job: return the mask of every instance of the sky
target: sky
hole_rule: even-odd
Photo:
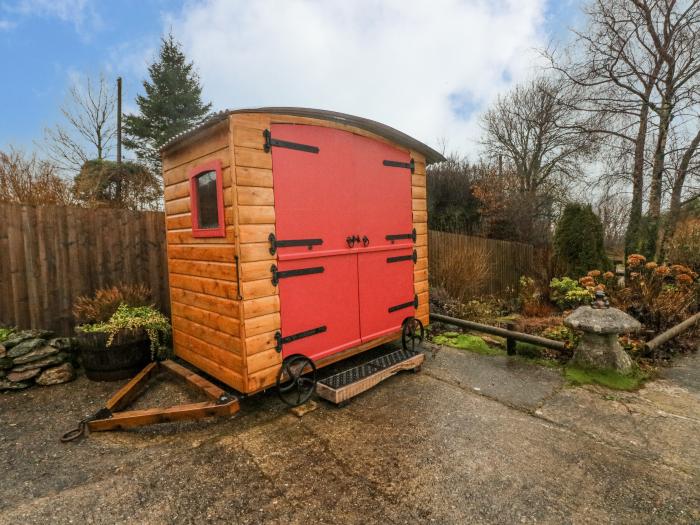
[[[161,35],[171,30],[201,75],[204,101],[212,101],[214,109],[267,106],[301,106],[335,110],[374,119],[405,132],[435,148],[476,157],[479,152],[479,116],[500,93],[536,74],[542,62],[537,50],[549,44],[566,42],[569,27],[580,23],[580,2],[573,0],[99,0],[0,0],[0,150],[13,146],[40,153],[43,130],[61,121],[60,107],[72,82],[102,73],[113,82],[120,75],[124,80],[124,112],[136,112],[134,100],[157,52]]]

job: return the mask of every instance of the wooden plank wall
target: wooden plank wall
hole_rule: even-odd
[[[167,312],[169,308],[167,267],[164,248],[165,242],[164,218],[162,212],[137,212],[119,209],[96,208],[92,209],[56,206],[28,206],[0,203],[0,324],[25,328],[51,329],[62,335],[70,335],[74,326],[71,308],[77,296],[93,293],[97,289],[119,283],[144,283],[152,289],[155,303]]]
[[[165,203],[168,247],[167,252],[170,279],[173,337],[176,354],[206,372],[239,390],[243,390],[245,385],[245,365],[242,353],[237,277],[234,259],[236,254],[235,237],[234,188],[230,154],[228,120],[197,135],[196,139],[166,153],[163,158],[163,167],[165,187]],[[225,238],[193,238],[189,185],[189,172],[199,164],[218,159],[222,163],[225,215]]]
[[[276,258],[269,253],[268,235],[275,232],[275,213],[271,154],[263,151],[263,131],[270,127],[270,116],[255,114],[233,114],[231,118],[231,143],[237,188],[239,244],[241,266],[242,322],[241,330],[246,358],[247,392],[254,392],[274,384],[281,362],[281,355],[275,349],[275,332],[280,329],[280,306],[278,288],[272,285],[270,268]]]
[[[518,290],[520,276],[532,274],[534,270],[533,255],[533,246],[529,244],[462,235],[430,230],[429,235],[431,286],[444,288],[454,298],[465,301],[480,296],[493,296],[507,298],[515,296]]]
[[[415,168],[412,177],[412,199],[413,223],[417,234],[416,241],[417,261],[414,267],[414,289],[418,297],[418,307],[415,315],[426,327],[429,323],[429,293],[428,270],[428,247],[426,176],[426,170],[425,157],[412,150],[411,155],[415,163]]]

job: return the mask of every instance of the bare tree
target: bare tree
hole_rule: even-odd
[[[700,1],[680,2],[673,0],[660,1],[644,0],[633,0],[636,7],[642,14],[647,32],[657,55],[663,60],[664,70],[656,82],[656,89],[659,94],[659,103],[652,106],[658,116],[658,126],[656,147],[654,153],[649,194],[649,216],[650,220],[649,245],[656,257],[660,255],[661,246],[657,241],[661,213],[662,193],[662,182],[668,141],[672,120],[677,117],[689,106],[694,104],[693,95],[696,89],[698,77],[700,73]]]
[[[595,149],[594,136],[581,133],[581,129],[594,127],[592,119],[575,109],[575,102],[578,95],[577,88],[558,79],[541,77],[523,85],[516,86],[514,90],[498,99],[482,118],[482,124],[485,134],[482,143],[489,158],[502,158],[508,171],[512,172],[517,180],[518,190],[529,209],[523,210],[522,219],[525,224],[547,216],[551,216],[553,197],[557,196],[564,201],[567,185],[581,176],[581,164]]]
[[[60,169],[75,173],[79,172],[84,163],[89,160],[103,160],[109,155],[116,132],[115,111],[116,101],[114,92],[102,74],[96,82],[87,77],[83,86],[75,82],[69,90],[68,97],[61,109],[65,122],[45,130],[45,144],[48,156]]]
[[[22,204],[34,205],[57,204],[70,204],[72,200],[69,184],[57,174],[57,168],[50,162],[38,160],[36,156],[27,157],[22,152],[11,147],[8,152],[0,152],[0,201]]]
[[[622,179],[631,178],[632,196],[626,238],[627,253],[645,249],[653,256],[657,239],[656,230],[661,212],[663,193],[662,181],[672,124],[692,103],[691,96],[696,89],[700,60],[698,45],[700,41],[700,0],[594,0],[585,10],[589,20],[586,31],[575,32],[576,40],[562,59],[549,53],[553,66],[576,85],[585,88],[588,95],[578,102],[579,109],[604,116],[605,127],[589,130],[615,138],[616,155],[633,158],[631,177],[624,173]],[[651,227],[644,227],[642,218],[646,192]],[[650,136],[653,140],[653,148],[649,154],[648,144]],[[645,175],[648,171],[650,183],[645,187]]]
[[[700,115],[693,119],[697,127],[695,134],[691,136],[689,142],[671,151],[672,158],[678,159],[671,172],[670,183],[671,189],[668,214],[662,228],[659,228],[656,249],[657,258],[662,259],[666,253],[668,243],[676,229],[681,213],[683,193],[687,183],[692,176],[700,177]]]

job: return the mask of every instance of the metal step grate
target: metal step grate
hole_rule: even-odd
[[[419,354],[419,352],[403,349],[399,349],[357,366],[353,367],[318,381],[332,389],[338,389],[361,380],[369,376],[394,365],[407,360]]]

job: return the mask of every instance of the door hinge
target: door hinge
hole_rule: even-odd
[[[270,233],[268,239],[270,243],[270,254],[273,255],[276,253],[277,248],[285,247],[306,246],[310,251],[313,246],[323,244],[323,239],[308,239],[286,240],[277,240],[274,233]]]
[[[283,344],[287,344],[297,340],[311,336],[321,333],[326,332],[327,328],[326,325],[311,329],[295,334],[289,336],[283,337],[280,331],[275,332],[276,346],[276,350],[278,353],[282,351]]]
[[[319,147],[314,146],[287,141],[272,138],[270,130],[267,129],[263,131],[264,143],[264,152],[270,152],[272,146],[279,147],[301,151],[312,153],[319,153]]]
[[[414,249],[411,255],[398,256],[390,257],[387,258],[387,263],[393,263],[412,260],[414,264],[417,262],[417,251],[415,250]]]
[[[414,294],[414,299],[411,301],[394,306],[388,308],[388,312],[390,313],[403,309],[412,307],[417,308],[418,306],[418,299],[417,295]]]
[[[289,270],[283,271],[279,271],[276,265],[274,263],[271,267],[272,279],[272,284],[276,287],[279,283],[279,279],[292,277],[306,275],[322,273],[324,272],[324,266]]]
[[[396,240],[407,239],[411,239],[415,244],[417,237],[417,233],[415,227],[411,233],[403,234],[394,234],[386,235],[385,238],[393,243]]]
[[[401,168],[410,169],[411,173],[415,173],[415,161],[411,158],[410,162],[407,163],[398,161],[386,160],[383,161],[383,165],[389,167],[396,167]]]

